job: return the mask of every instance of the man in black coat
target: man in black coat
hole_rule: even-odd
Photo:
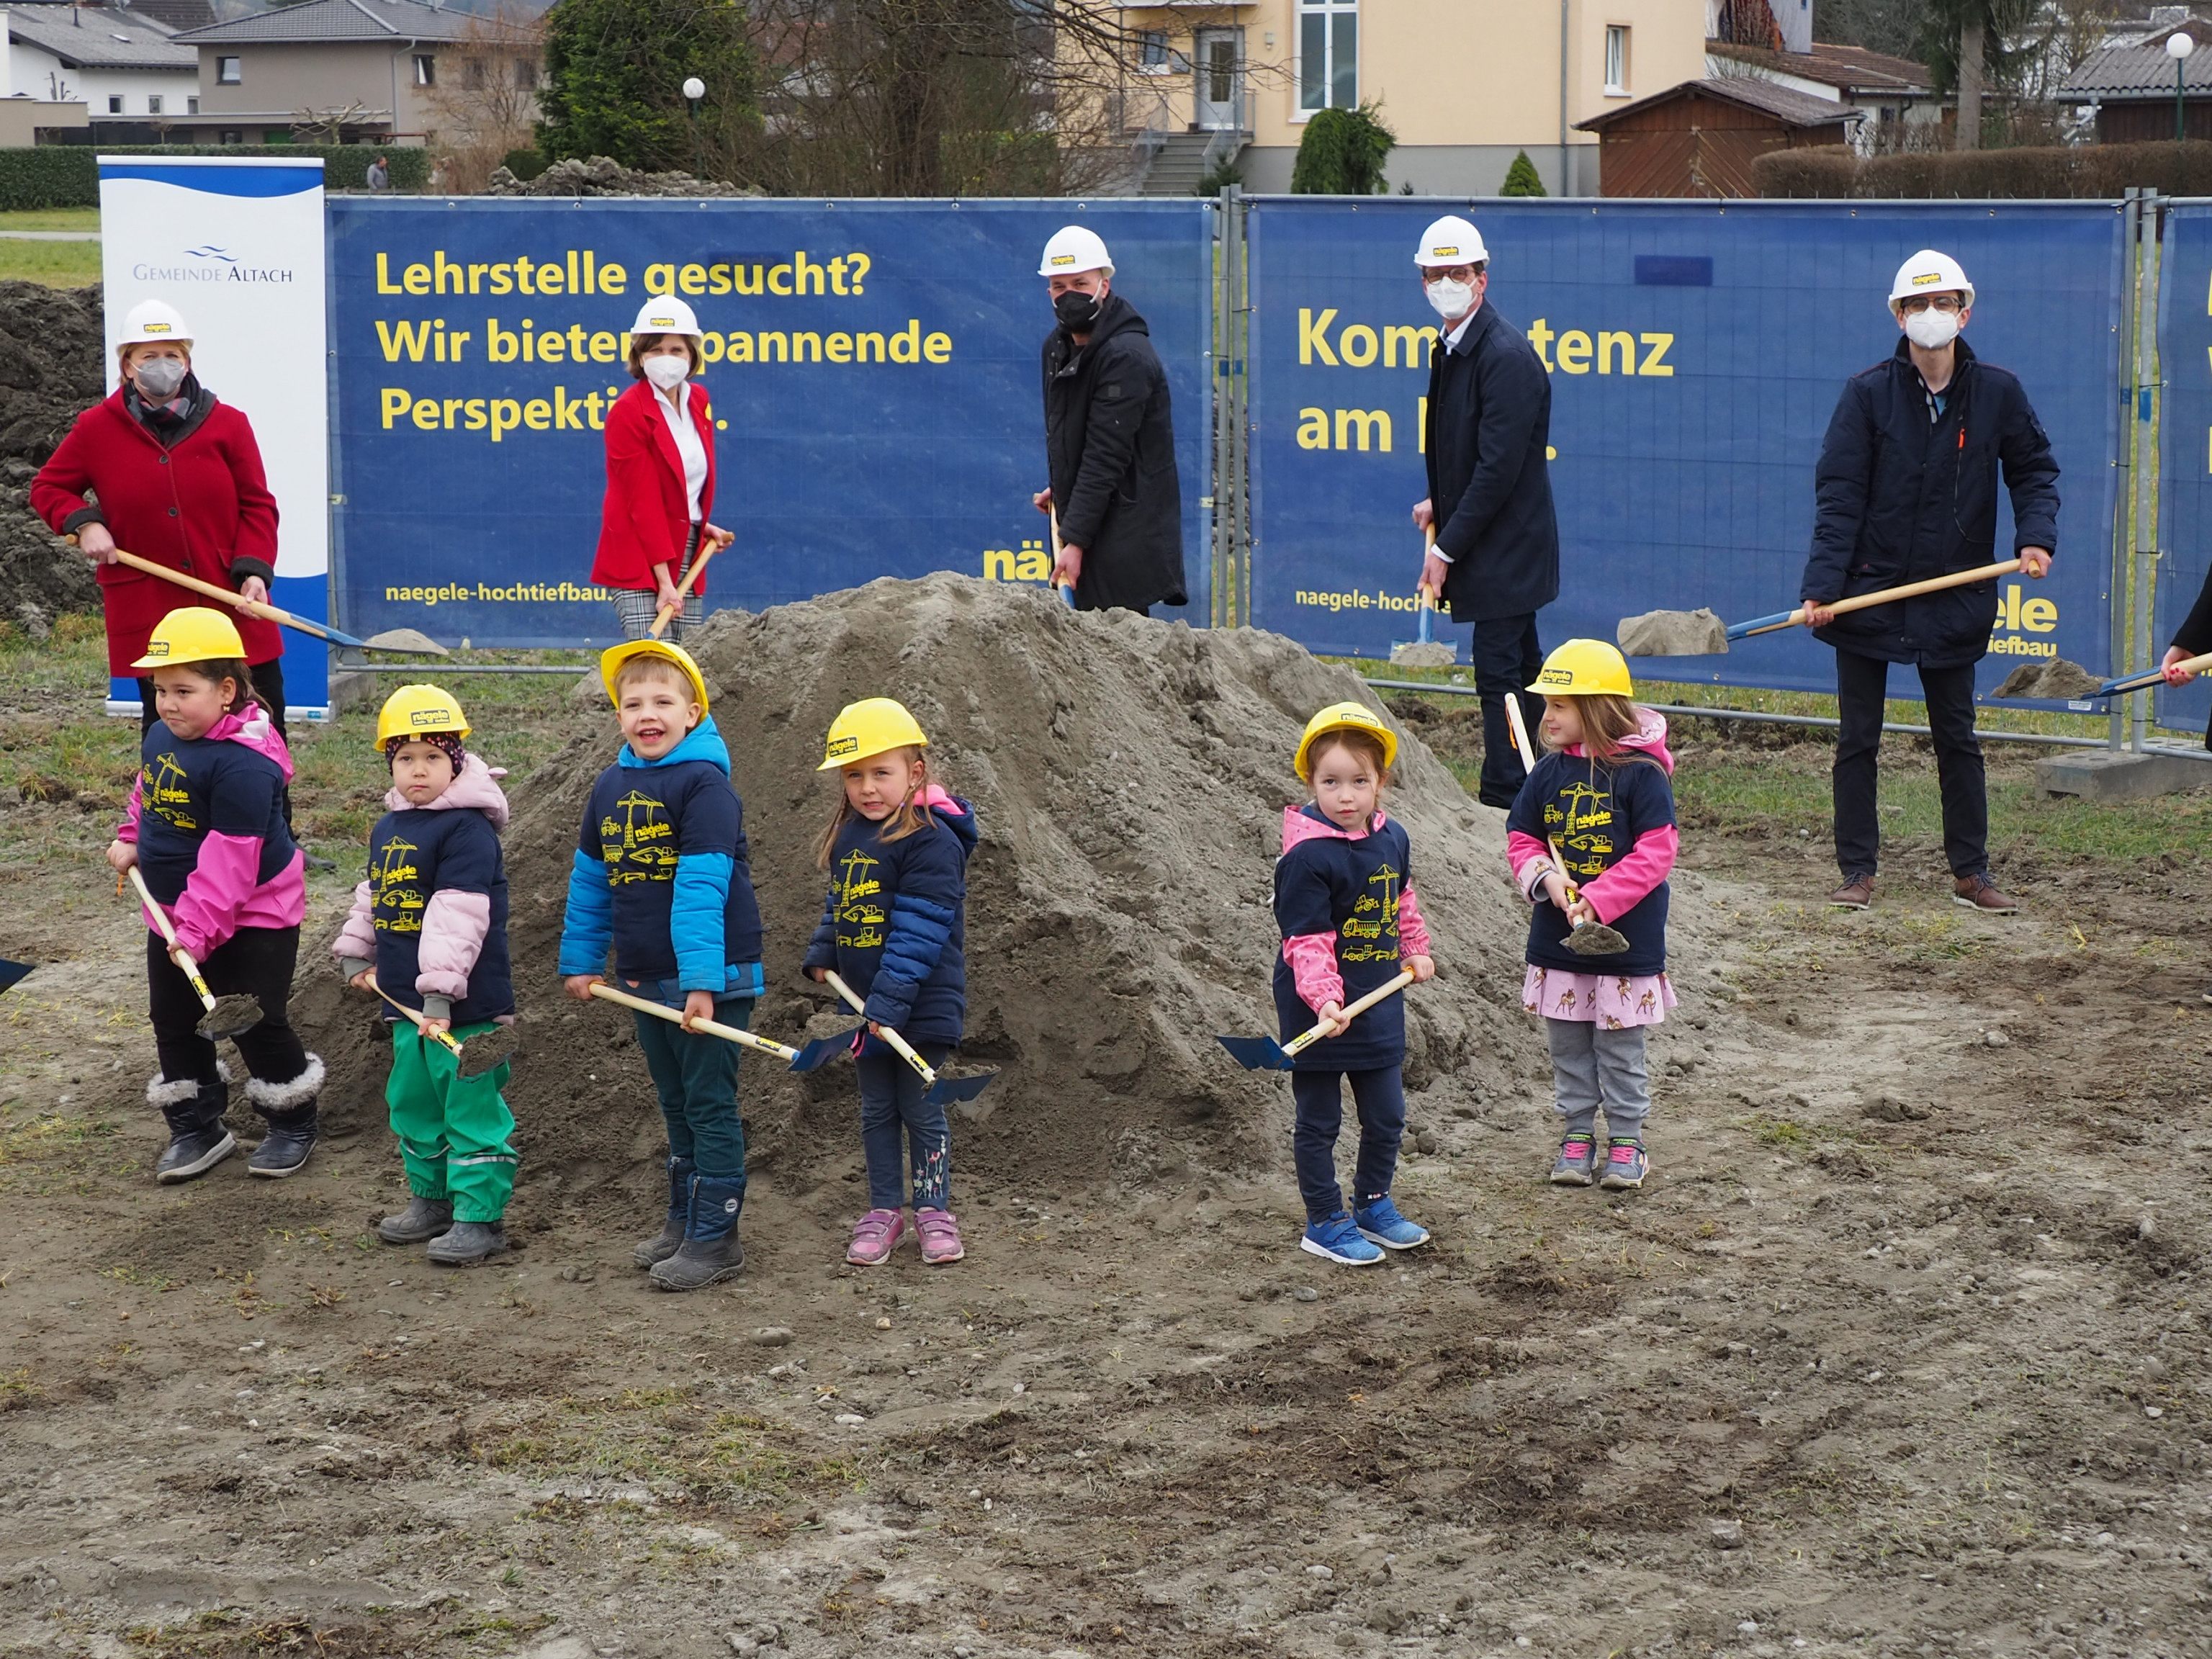
[[[1167,379],[1142,317],[1111,288],[1113,268],[1103,240],[1082,227],[1070,225],[1048,241],[1041,266],[1059,323],[1042,348],[1043,395],[1049,483],[1033,498],[1041,511],[1057,511],[1059,539],[1051,581],[1072,588],[1078,610],[1127,609],[1148,615],[1152,604],[1187,604],[1182,513]]]
[[[1903,335],[1893,356],[1848,380],[1826,436],[1816,471],[1816,522],[1801,594],[1817,637],[1836,648],[1840,729],[1833,768],[1834,835],[1843,882],[1828,902],[1862,910],[1872,902],[1878,854],[1877,761],[1890,664],[1913,664],[1918,671],[1936,753],[1947,856],[1959,905],[1988,914],[2011,915],[2017,905],[1989,878],[1984,763],[1974,732],[1974,666],[1986,653],[1999,603],[1996,581],[1979,582],[1837,616],[1830,607],[1839,599],[1992,562],[2000,469],[2012,500],[2015,550],[2030,578],[2046,575],[2055,547],[2058,470],[2047,437],[2015,376],[1978,360],[1960,337],[1976,295],[1957,261],[1930,249],[1907,259],[1893,283],[1890,307]]]
[[[1523,335],[1483,302],[1487,283],[1486,248],[1476,228],[1465,219],[1448,216],[1428,227],[1416,257],[1426,298],[1443,319],[1431,357],[1425,443],[1430,495],[1413,509],[1415,524],[1435,533],[1423,567],[1421,586],[1440,598],[1453,620],[1473,623],[1473,665],[1484,716],[1484,749],[1478,795],[1486,805],[1510,809],[1526,775],[1510,735],[1504,700],[1509,692],[1521,693],[1532,731],[1543,709],[1541,696],[1528,691],[1542,665],[1534,613],[1559,595],[1559,540],[1547,468],[1550,382],[1544,365]]]

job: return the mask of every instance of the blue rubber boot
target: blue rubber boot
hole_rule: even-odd
[[[734,1276],[743,1268],[743,1255],[737,1226],[746,1186],[742,1177],[733,1180],[695,1175],[692,1178],[685,1234],[676,1253],[653,1267],[650,1276],[656,1287],[672,1291],[693,1291]]]
[[[684,1237],[690,1200],[690,1190],[696,1169],[691,1159],[671,1156],[666,1162],[669,1191],[668,1210],[661,1232],[635,1247],[632,1261],[641,1269],[648,1269],[675,1255]]]

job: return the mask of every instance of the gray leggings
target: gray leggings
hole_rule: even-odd
[[[1595,1022],[1546,1018],[1545,1023],[1553,1067],[1556,1109],[1565,1121],[1565,1132],[1595,1133],[1596,1115],[1602,1107],[1611,1139],[1641,1141],[1650,1106],[1644,1028],[1602,1029]]]

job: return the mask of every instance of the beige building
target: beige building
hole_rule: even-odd
[[[1148,5],[1118,0],[1128,46],[1121,115],[1138,158],[1137,187],[1146,193],[1182,194],[1232,155],[1249,191],[1286,191],[1304,124],[1320,109],[1374,103],[1398,140],[1387,167],[1391,190],[1464,197],[1496,193],[1516,154],[1526,149],[1551,194],[1596,194],[1596,140],[1576,124],[1705,73],[1709,0],[1177,0]]]

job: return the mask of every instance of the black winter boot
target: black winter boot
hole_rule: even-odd
[[[449,1200],[428,1199],[418,1194],[410,1196],[410,1203],[403,1212],[382,1218],[376,1228],[379,1237],[387,1243],[400,1245],[426,1243],[446,1232],[453,1225],[453,1206]]]
[[[177,1184],[197,1177],[232,1155],[237,1144],[222,1121],[228,1103],[228,1088],[221,1082],[204,1084],[190,1079],[172,1083],[158,1074],[148,1085],[148,1101],[162,1112],[172,1138],[155,1167],[157,1183]]]
[[[743,1255],[737,1230],[745,1186],[743,1182],[695,1175],[690,1189],[689,1212],[684,1240],[675,1254],[653,1267],[649,1276],[657,1288],[674,1291],[690,1291],[734,1276],[743,1268]]]
[[[669,1206],[662,1230],[656,1236],[638,1244],[633,1253],[634,1263],[641,1269],[648,1269],[675,1254],[684,1238],[690,1188],[696,1168],[690,1159],[671,1156],[666,1164],[669,1185]]]
[[[509,1248],[501,1222],[456,1222],[449,1231],[431,1242],[426,1253],[429,1260],[435,1264],[460,1267],[475,1266],[506,1252]]]
[[[311,1052],[301,1076],[283,1084],[254,1079],[246,1085],[248,1098],[267,1122],[267,1133],[248,1159],[249,1175],[283,1179],[298,1172],[313,1152],[318,1138],[317,1098],[325,1074],[322,1060]]]

